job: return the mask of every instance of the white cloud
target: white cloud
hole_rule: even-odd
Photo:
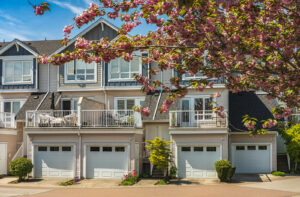
[[[4,38],[5,40],[6,38],[6,41],[12,40],[16,38],[20,40],[29,40],[27,36],[23,35],[28,33],[12,30],[8,30],[0,29],[0,42],[2,42]]]
[[[85,3],[85,5],[86,3],[89,7],[90,3],[96,3],[95,0],[83,0]]]
[[[49,1],[63,8],[69,9],[71,11],[75,14],[78,15],[80,15],[85,9],[81,7],[73,5],[72,3],[64,2],[53,0]]]
[[[0,10],[0,18],[4,19],[12,23],[23,23],[18,19],[13,17]]]

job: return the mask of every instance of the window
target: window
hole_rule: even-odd
[[[45,146],[39,146],[38,149],[38,151],[47,151],[47,147]]]
[[[99,152],[100,151],[100,147],[90,147],[90,152]]]
[[[115,147],[115,152],[125,152],[125,147]]]
[[[59,151],[59,147],[50,147],[50,151]]]
[[[267,150],[267,146],[258,146],[258,149],[261,150]]]
[[[247,150],[256,150],[256,146],[247,146]]]
[[[190,152],[191,151],[191,147],[181,147],[181,151],[186,152]]]
[[[129,62],[128,62],[121,58],[115,59],[113,60],[109,63],[110,73],[109,79],[112,80],[133,80],[134,78],[134,74],[140,74],[141,72],[141,61],[139,57],[133,57],[133,59]]]
[[[187,79],[191,79],[204,78],[203,74],[199,72],[192,76],[191,76],[189,72],[188,72],[184,74],[183,78],[184,80]]]
[[[209,152],[216,152],[216,147],[208,147],[205,149]]]
[[[19,83],[29,84],[33,82],[33,61],[4,61],[4,84]]]
[[[133,99],[118,99],[117,102],[117,109],[120,110],[132,110],[132,109],[135,104],[135,100]]]
[[[69,146],[65,147],[62,147],[62,151],[67,151],[67,152],[71,151],[71,147]]]
[[[92,82],[96,82],[96,72],[97,64],[95,63],[87,63],[82,60],[74,60],[76,61],[72,61],[65,64],[65,81],[68,82]]]
[[[202,152],[203,151],[203,147],[194,147],[194,152]]]
[[[103,152],[112,152],[112,147],[103,147]]]
[[[5,101],[4,104],[4,112],[17,114],[19,110],[21,107],[21,102],[19,101]]]
[[[236,150],[245,150],[245,147],[243,146],[236,146]]]

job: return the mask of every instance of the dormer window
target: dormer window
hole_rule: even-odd
[[[121,58],[116,59],[112,60],[109,64],[109,79],[110,81],[119,80],[119,81],[126,80],[134,80],[134,74],[141,74],[141,68],[142,66],[141,61],[139,57],[135,57],[129,62],[128,62]]]
[[[96,74],[97,64],[93,62],[94,63],[87,63],[82,60],[74,60],[76,61],[72,61],[65,64],[65,82],[68,83],[92,83],[97,81],[96,76]]]
[[[32,84],[33,82],[33,61],[16,61],[6,60],[5,62],[4,60],[3,74],[4,72],[3,79],[3,84]]]

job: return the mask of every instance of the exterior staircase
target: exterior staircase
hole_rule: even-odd
[[[280,171],[288,173],[289,172],[288,163],[287,155],[285,154],[278,154],[277,157],[277,170]]]
[[[153,166],[152,173],[152,177],[155,178],[163,178],[163,170],[159,169],[155,166]]]

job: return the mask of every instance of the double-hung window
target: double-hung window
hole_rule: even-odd
[[[68,83],[77,83],[92,82],[96,82],[96,72],[97,64],[93,62],[94,63],[87,63],[82,60],[74,60],[76,61],[72,61],[65,64],[65,82]]]
[[[3,80],[4,84],[31,84],[33,81],[33,61],[4,61],[4,78]]]
[[[141,72],[141,68],[142,66],[140,57],[136,57],[136,56],[129,62],[128,62],[121,58],[119,58],[112,60],[109,64],[110,71],[109,74],[109,79],[112,80],[133,80],[135,74],[140,74]]]

